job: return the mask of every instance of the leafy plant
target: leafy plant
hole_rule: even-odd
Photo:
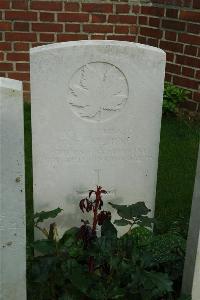
[[[166,82],[165,83],[164,87],[163,104],[163,112],[164,114],[169,113],[176,113],[178,112],[178,108],[180,104],[181,103],[188,99],[188,97],[190,93],[189,91],[182,88],[176,86],[170,83]]]
[[[117,230],[111,221],[111,212],[103,210],[103,195],[108,193],[99,186],[94,190],[90,190],[87,198],[82,199],[79,204],[80,209],[85,213],[89,213],[93,216],[91,224],[87,219],[81,220],[82,224],[80,227],[73,227],[65,232],[61,238],[59,238],[55,221],[47,228],[43,228],[40,224],[46,219],[56,217],[62,210],[58,208],[52,211],[35,213],[34,218],[35,227],[43,233],[44,239],[33,242],[33,247],[40,254],[29,261],[28,277],[29,300],[64,300],[68,299],[87,300],[110,300],[114,299],[156,300],[173,299],[175,282],[180,278],[181,273],[176,265],[183,261],[185,245],[183,239],[177,235],[155,235],[151,229],[154,220],[148,217],[149,210],[143,202],[129,205],[118,205],[110,203],[111,207],[117,210],[120,219],[113,221],[116,226],[127,226],[127,232],[119,238],[117,234]],[[100,236],[96,236],[98,227],[100,228]]]

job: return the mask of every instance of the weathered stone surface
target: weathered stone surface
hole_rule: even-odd
[[[192,295],[192,300],[200,300],[200,147],[199,149],[199,155],[198,157],[197,168],[195,184],[191,212],[190,222],[188,235],[187,248],[185,263],[183,281],[182,287],[183,293]]]
[[[154,211],[157,166],[159,143],[165,61],[165,54],[162,50],[148,46],[133,43],[112,41],[80,41],[57,44],[35,48],[31,50],[31,75],[32,109],[33,157],[34,187],[34,202],[36,211],[53,209],[59,206],[66,211],[58,220],[60,227],[71,226],[80,223],[81,216],[77,202],[87,194],[87,190],[99,184],[109,191],[104,201],[112,200],[116,203],[131,203],[143,200]]]
[[[15,80],[0,78],[0,300],[26,300],[26,242],[25,213],[24,160],[24,143],[23,120],[22,82]]]

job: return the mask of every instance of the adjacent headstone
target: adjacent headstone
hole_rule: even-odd
[[[24,164],[24,142],[23,119],[22,82],[15,80],[0,78],[0,300],[26,300],[26,238],[25,215]]]
[[[165,62],[165,53],[160,49],[135,43],[112,41],[79,41],[49,45],[31,49],[31,78],[32,112],[33,156],[34,195],[35,211],[54,209],[59,206],[64,209],[64,214],[57,220],[61,228],[80,224],[81,215],[78,206],[79,200],[87,195],[87,190],[99,184],[110,192],[105,197],[105,202],[110,201],[127,204],[145,200],[148,207],[154,211],[157,167],[159,144]],[[107,210],[108,205],[104,205]]]
[[[187,248],[185,263],[184,269],[184,273],[182,286],[182,290],[184,294],[192,295],[192,300],[200,300],[200,147],[199,149],[199,153],[197,165],[197,170],[194,190],[190,221],[189,229],[188,233]]]

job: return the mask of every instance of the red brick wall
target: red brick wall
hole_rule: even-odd
[[[29,80],[29,48],[44,44],[65,41],[84,39],[110,39],[134,41],[151,45],[164,49],[167,53],[166,80],[172,82],[177,85],[191,90],[190,101],[186,102],[186,107],[195,111],[200,111],[200,0],[152,0],[153,4],[149,4],[146,6],[135,5],[124,2],[99,2],[89,3],[71,2],[55,0],[51,1],[35,0],[0,0],[0,76],[23,80],[24,86],[24,97],[28,100],[30,87]]]

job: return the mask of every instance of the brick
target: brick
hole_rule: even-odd
[[[12,23],[10,22],[0,22],[0,31],[11,31],[12,27]]]
[[[193,100],[199,102],[200,102],[200,93],[198,92],[194,92],[193,96]]]
[[[177,33],[173,31],[165,31],[165,39],[168,40],[172,41],[176,41],[177,35]]]
[[[57,2],[51,1],[42,1],[38,0],[40,1],[32,1],[31,4],[31,9],[36,10],[53,11],[61,11],[62,9],[62,2],[60,1],[55,1]]]
[[[161,38],[162,36],[162,31],[158,29],[146,27],[141,27],[140,30],[140,34],[146,36],[156,38]]]
[[[161,19],[157,18],[150,17],[149,20],[149,25],[153,27],[159,27],[160,25],[160,20]]]
[[[191,0],[152,0],[152,3],[161,4],[168,5],[172,6],[170,5],[181,7],[189,7],[191,4]]]
[[[135,41],[135,36],[129,35],[108,35],[107,38],[108,40],[112,40],[127,41],[131,42]]]
[[[192,67],[199,68],[200,68],[200,59],[193,57],[187,56],[177,55],[176,58],[176,63]]]
[[[30,46],[29,43],[24,43],[18,42],[14,44],[14,50],[17,51],[29,51]]]
[[[149,38],[148,39],[148,45],[156,47],[158,47],[158,40],[157,39]]]
[[[40,42],[53,42],[54,40],[54,34],[48,33],[41,33],[40,36]]]
[[[55,19],[55,14],[54,13],[40,12],[40,21],[45,21],[43,22],[50,21],[54,21]]]
[[[80,24],[66,24],[65,27],[65,31],[68,32],[80,32]]]
[[[195,78],[199,80],[200,80],[200,70],[198,70],[197,69]]]
[[[196,22],[200,23],[200,12],[190,11],[185,10],[185,12],[183,9],[181,12],[180,10],[180,14],[179,18],[185,20],[189,21]]]
[[[82,6],[82,11],[87,12],[93,12],[108,13],[112,13],[113,11],[113,5],[108,3],[103,3],[105,4],[101,3],[102,4],[94,3],[83,3]]]
[[[23,82],[23,90],[26,91],[30,91],[30,83],[28,82]]]
[[[62,32],[63,30],[63,26],[62,24],[46,23],[33,23],[32,25],[32,29],[33,31],[42,32]]]
[[[142,36],[138,36],[138,43],[146,44],[147,42],[147,38]]]
[[[109,15],[108,20],[109,23],[113,23],[128,24],[136,24],[137,20],[137,17],[136,16],[126,15]]]
[[[71,2],[73,3],[65,3],[65,4],[64,8],[66,12],[67,11],[78,12],[79,11],[79,7],[80,7],[79,3],[75,3]]]
[[[6,73],[4,72],[0,72],[0,77],[6,77]]]
[[[141,6],[141,13],[143,14],[156,16],[160,17],[164,16],[164,8],[154,7],[147,6],[143,6],[142,8]]]
[[[167,73],[165,73],[165,81],[170,82],[171,82],[172,78],[172,75]]]
[[[23,22],[15,22],[14,25],[14,30],[17,31],[29,31],[29,23],[25,22],[27,23]]]
[[[10,5],[10,1],[8,0],[1,0],[0,3],[0,9],[9,9]]]
[[[181,66],[179,65],[174,64],[170,63],[167,63],[166,66],[166,72],[172,73],[175,74],[179,74],[177,75],[181,74]]]
[[[60,42],[68,41],[79,40],[86,40],[88,39],[88,35],[84,34],[58,34],[57,37],[57,41]]]
[[[184,53],[192,56],[196,56],[197,54],[197,52],[198,48],[193,46],[187,45],[185,45],[185,48]]]
[[[98,40],[105,40],[105,35],[101,34],[93,34],[92,36],[91,34],[91,39]]]
[[[7,42],[0,42],[0,51],[10,51],[11,49],[11,43]]]
[[[142,25],[147,25],[148,21],[148,18],[145,16],[139,16],[139,24]]]
[[[129,26],[121,26],[117,25],[119,26],[115,26],[115,33],[124,34],[128,34],[129,30]]]
[[[126,4],[116,4],[116,13],[129,13],[130,9],[130,5]]]
[[[0,63],[0,70],[3,71],[12,71],[13,69],[13,64],[11,63]]]
[[[86,24],[84,25],[83,26],[83,30],[84,32],[93,33],[112,33],[113,31],[113,26],[111,25],[102,25],[90,24]]]
[[[11,53],[7,53],[7,60],[10,61],[28,61],[29,59],[29,53],[17,53],[13,52]]]
[[[29,71],[30,70],[30,66],[29,63],[16,63],[16,70],[19,71]]]
[[[0,61],[4,61],[4,53],[2,52],[0,52]]]
[[[166,11],[166,17],[171,18],[178,18],[178,9],[171,9],[167,8]]]
[[[30,75],[31,74],[27,73],[22,72],[24,73],[14,72],[10,72],[9,74],[9,78],[16,79],[16,80],[20,80],[24,81],[22,80],[29,81],[30,79]]]
[[[194,80],[190,80],[192,79],[182,77],[174,76],[173,79],[173,83],[176,85],[181,86],[185,88],[193,89],[197,90],[198,88],[198,82]]]
[[[130,33],[133,34],[137,34],[138,33],[138,29],[137,25],[130,25]]]
[[[200,34],[199,36],[191,35],[183,33],[181,34],[179,34],[178,39],[179,42],[190,44],[195,45],[200,45]]]
[[[45,45],[45,44],[49,44],[46,42],[47,43],[43,42],[42,43],[40,42],[39,44],[39,42],[35,43],[32,43],[31,46],[32,48]]]
[[[183,45],[179,43],[177,43],[166,41],[161,41],[160,44],[160,48],[164,49],[165,50],[176,52],[181,53],[183,53]]]
[[[93,14],[92,17],[92,22],[95,23],[102,23],[106,22],[106,15],[98,14]]]
[[[18,9],[27,10],[28,8],[28,1],[24,0],[13,0],[11,1],[12,5],[13,10],[14,9]]]
[[[170,52],[167,52],[166,50],[166,60],[172,62],[174,61],[174,53]]]
[[[141,7],[142,6],[136,5],[133,4],[132,11],[133,13],[138,14],[140,13]]]
[[[200,4],[199,0],[193,0],[193,8],[198,9],[200,9]]]
[[[62,13],[58,14],[58,21],[65,22],[88,22],[89,20],[89,14],[83,13]]]
[[[162,20],[162,27],[165,28],[169,29],[173,29],[177,31],[184,31],[185,29],[185,22],[176,21],[172,20]]]
[[[200,35],[200,24],[198,24],[188,23],[187,26],[187,32],[195,34]]]
[[[183,66],[182,69],[182,75],[186,76],[187,77],[194,77],[194,69],[187,67]]]
[[[186,108],[188,110],[192,111],[196,111],[197,109],[197,103],[190,101],[185,101],[184,103],[183,101],[182,107]]]
[[[5,39],[8,41],[22,41],[20,42],[26,41],[33,42],[37,40],[37,38],[36,33],[26,33],[22,32],[20,33],[10,32],[6,32],[5,35]]]
[[[31,20],[29,21],[36,21],[37,19],[37,14],[36,12],[24,11],[6,11],[5,14],[5,19],[10,20],[18,20],[23,21],[23,20],[27,21]]]

